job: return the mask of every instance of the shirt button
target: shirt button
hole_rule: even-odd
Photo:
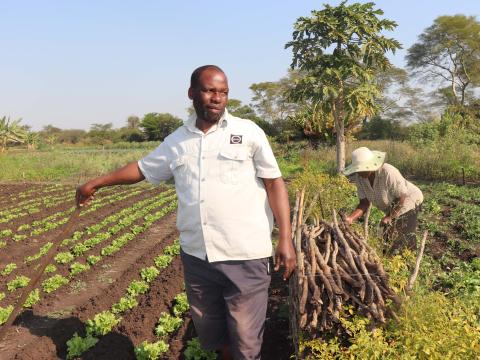
[[[205,160],[205,156],[202,156],[202,159]]]
[[[207,225],[207,222],[203,222],[203,225]]]
[[[204,201],[203,199],[199,202],[204,203],[205,199]]]
[[[204,178],[202,178],[201,181],[203,182],[207,179]]]

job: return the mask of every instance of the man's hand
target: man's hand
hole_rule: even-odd
[[[381,225],[385,226],[387,225],[391,225],[392,223],[392,217],[388,215],[384,217],[383,217],[381,221]]]
[[[346,218],[345,216],[345,220],[346,224],[351,225],[353,222],[354,221],[352,217],[351,216],[347,216]]]
[[[112,172],[94,179],[78,187],[76,193],[76,202],[78,207],[81,207],[90,203],[94,199],[94,195],[97,190],[103,187],[108,186],[124,184],[133,184],[145,179],[145,178],[138,166],[137,162],[132,162],[121,168]]]
[[[296,255],[293,246],[292,242],[288,239],[285,240],[278,243],[275,254],[275,266],[274,270],[277,271],[280,269],[280,266],[284,266],[285,268],[283,275],[283,280],[287,280],[290,276],[294,270],[296,266]]]
[[[77,207],[82,207],[86,205],[89,205],[92,200],[94,199],[94,195],[97,190],[97,188],[95,188],[91,182],[88,182],[78,187],[76,191],[76,201]]]

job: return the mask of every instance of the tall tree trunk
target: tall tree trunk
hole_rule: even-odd
[[[343,118],[342,103],[341,99],[336,99],[333,103],[333,114],[335,123],[336,141],[336,156],[337,174],[341,174],[345,168],[345,152],[346,144],[345,127]]]
[[[343,121],[343,118],[339,117],[335,122],[336,134],[336,154],[337,172],[338,174],[342,173],[345,168],[345,154],[346,144],[345,129]]]

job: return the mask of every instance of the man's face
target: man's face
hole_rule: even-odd
[[[228,82],[225,74],[215,69],[207,69],[201,73],[198,85],[194,88],[189,88],[188,93],[189,98],[194,101],[192,102],[198,118],[211,123],[217,123],[223,115],[228,99]]]

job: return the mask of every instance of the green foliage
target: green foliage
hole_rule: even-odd
[[[142,119],[139,126],[148,141],[162,141],[171,133],[177,128],[183,124],[182,120],[168,113],[148,113]]]
[[[156,336],[161,337],[171,334],[179,328],[183,322],[183,319],[176,317],[164,312],[162,312],[159,318],[158,323],[155,329],[155,332]]]
[[[79,336],[77,333],[74,333],[73,337],[67,341],[67,360],[74,359],[79,357],[86,351],[92,347],[98,342],[98,338],[93,337],[93,336],[88,334],[84,337]]]
[[[69,280],[61,275],[58,274],[48,278],[42,282],[42,287],[45,292],[48,293],[52,292],[64,285],[69,283]]]
[[[374,116],[374,117],[365,123],[364,123],[361,131],[356,137],[360,139],[371,139],[369,140],[385,139],[404,140],[407,135],[407,128],[401,125],[399,121],[381,117],[382,116]]]
[[[419,37],[419,41],[410,47],[406,59],[409,67],[422,73],[425,78],[437,80],[450,88],[452,101],[454,103],[464,104],[466,99],[466,92],[468,88],[479,84],[480,80],[479,70],[480,66],[480,22],[473,16],[460,15],[440,16],[435,19],[433,24],[424,31]]]
[[[392,66],[384,53],[401,48],[399,41],[383,36],[382,31],[391,31],[397,26],[395,22],[385,19],[379,19],[378,15],[383,15],[383,10],[373,9],[374,3],[354,3],[348,6],[345,0],[335,7],[326,4],[323,10],[313,10],[310,17],[300,17],[294,24],[293,40],[286,44],[286,48],[291,47],[293,54],[291,67],[301,69],[305,74],[290,92],[291,100],[304,102],[308,110],[303,118],[307,131],[320,137],[327,128],[331,133],[334,127],[340,154],[340,162],[336,165],[339,172],[343,169],[345,160],[341,154],[345,144],[345,136],[354,132],[363,118],[373,116],[377,111],[377,100],[381,94],[376,79],[376,71],[388,69]]]
[[[176,239],[173,244],[169,245],[164,248],[163,253],[166,255],[172,256],[176,256],[180,255],[180,244],[178,239]]]
[[[93,265],[97,263],[97,262],[101,260],[101,256],[91,255],[89,255],[86,260],[88,264]]]
[[[65,264],[71,262],[75,258],[74,255],[69,252],[60,252],[54,258],[57,263],[61,264]]]
[[[76,262],[71,265],[70,266],[70,275],[73,276],[74,276],[89,269],[90,269],[90,265],[86,264],[83,264]]]
[[[136,300],[134,296],[128,295],[130,296],[125,296],[119,299],[119,301],[111,306],[112,313],[116,314],[123,313],[137,306],[138,305],[138,301]]]
[[[9,263],[11,264],[7,264],[1,272],[0,274],[3,276],[7,276],[8,275],[14,270],[18,267],[17,266],[15,263]]]
[[[6,295],[4,292],[0,292],[0,301],[4,299],[6,296]]]
[[[205,350],[201,345],[197,337],[187,342],[187,347],[183,354],[186,360],[216,360],[217,356],[215,352]]]
[[[40,301],[40,294],[39,289],[36,289],[31,292],[30,293],[25,302],[23,305],[24,308],[30,308],[39,301]]]
[[[190,307],[188,301],[186,293],[180,293],[175,297],[173,311],[174,315],[178,317],[183,315],[186,311],[188,311]]]
[[[27,277],[22,275],[17,275],[15,278],[7,283],[7,288],[9,291],[13,291],[18,288],[22,288],[27,286],[30,281],[30,278]]]
[[[45,269],[44,273],[46,274],[54,272],[58,269],[57,268],[54,264],[49,264]]]
[[[168,351],[169,347],[164,341],[160,340],[154,343],[149,343],[146,341],[142,342],[142,344],[135,348],[135,355],[137,360],[155,360],[159,358],[163,354]]]
[[[154,266],[150,266],[152,267],[143,268],[140,272],[141,278],[148,283],[152,282],[159,274],[161,272]]]
[[[14,307],[13,305],[10,305],[5,308],[4,308],[0,306],[0,325],[4,324],[7,320],[12,311],[13,311]]]
[[[291,184],[290,191],[300,191],[305,187],[305,203],[312,207],[311,216],[328,219],[331,218],[333,208],[338,210],[347,207],[351,207],[356,193],[355,187],[343,176],[330,176],[314,170],[307,169],[296,178]]]
[[[27,134],[26,130],[20,125],[21,119],[19,119],[12,121],[5,116],[0,118],[0,152],[6,150],[9,143],[22,143],[25,141]]]
[[[149,288],[149,284],[145,281],[133,280],[128,287],[126,291],[131,296],[136,296],[147,292]]]
[[[305,358],[310,359],[326,358],[334,359],[475,359],[480,349],[480,328],[477,322],[477,316],[453,299],[447,299],[443,294],[436,292],[416,294],[405,303],[399,321],[389,323],[386,329],[378,328],[372,331],[368,330],[368,320],[359,317],[343,322],[352,335],[349,341],[350,346],[346,347],[335,338],[325,342],[314,340],[305,341],[301,343],[301,349],[310,354]]]
[[[103,311],[103,312],[96,314],[93,319],[86,320],[86,327],[87,335],[96,336],[101,336],[105,335],[110,332],[113,328],[115,326],[120,322],[121,318],[117,318],[112,312],[108,311]]]
[[[170,264],[173,259],[174,258],[170,255],[158,255],[154,260],[155,266],[161,269],[167,268],[169,264]]]

